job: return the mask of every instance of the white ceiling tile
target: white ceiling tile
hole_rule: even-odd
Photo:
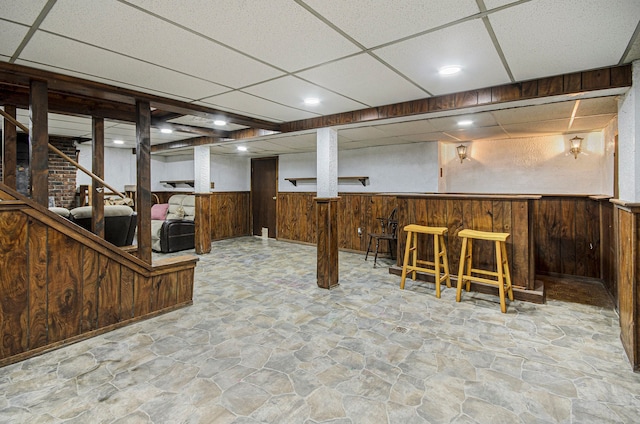
[[[617,114],[618,110],[618,101],[617,97],[607,97],[605,98],[601,98],[585,99],[581,100],[576,115],[577,117],[606,114]]]
[[[561,134],[567,131],[569,122],[569,119],[561,119],[557,120],[553,120],[541,122],[518,123],[518,124],[503,125],[503,129],[510,135],[514,137],[534,136],[538,136],[554,134]]]
[[[368,54],[362,54],[334,62],[296,74],[301,77],[314,83],[340,93],[346,96],[370,106],[377,106],[428,97],[426,93]],[[384,80],[384,84],[379,83]]]
[[[178,118],[172,119],[166,122],[187,125],[204,128],[211,129],[216,129],[224,131],[233,131],[248,128],[247,126],[240,125],[229,123],[223,126],[218,126],[214,125],[214,119],[206,118],[198,116],[190,115],[186,115]],[[221,118],[224,116],[221,114]]]
[[[340,137],[343,137],[348,140],[355,141],[373,139],[381,139],[389,137],[389,134],[376,127],[360,127],[356,128],[340,129],[338,132]]]
[[[539,121],[546,121],[561,118],[570,118],[575,105],[574,101],[565,102],[507,109],[492,111],[491,113],[500,124],[505,125],[521,123],[529,123]]]
[[[64,69],[73,69],[74,71],[103,78],[120,85],[124,82],[135,87],[139,90],[152,89],[170,95],[178,95],[185,96],[190,99],[196,99],[226,91],[226,89],[216,84],[191,77],[156,66],[64,38],[37,31],[20,56],[21,59],[44,63]]]
[[[489,19],[514,76],[516,80],[524,80],[614,65],[619,61],[640,20],[640,0],[628,0],[604,1],[598,0],[536,0],[489,15]]]
[[[260,97],[270,99],[281,104],[291,107],[322,115],[332,114],[364,108],[367,106],[354,101],[299,79],[292,76],[287,76],[250,87],[243,90],[244,91]],[[303,99],[312,97],[320,99],[320,104],[313,106],[306,106]]]
[[[40,28],[97,46],[153,63],[216,83],[236,88],[273,78],[283,74],[282,72],[248,57],[165,21],[119,2],[78,2],[74,0],[58,0],[56,5],[43,22]]]
[[[261,119],[283,122],[310,118],[319,116],[302,110],[292,108],[238,91],[234,91],[204,99],[197,103],[210,107],[214,107],[235,112],[240,112],[246,115]]]
[[[369,48],[443,25],[461,18],[475,14],[479,12],[476,2],[472,0],[449,0],[444,4],[440,2],[419,0],[388,1],[372,0],[307,0],[306,3],[346,33],[365,46]]]
[[[592,131],[595,129],[603,129],[609,124],[611,120],[616,118],[616,115],[610,114],[606,115],[601,115],[593,116],[582,118],[579,117],[574,119],[574,121],[570,129],[572,131]]]
[[[10,58],[13,55],[28,31],[28,27],[4,21],[0,20],[0,54],[5,55]]]
[[[404,139],[411,142],[420,142],[443,141],[457,141],[445,133],[441,132],[433,132],[431,133],[424,133],[412,135],[407,135],[403,136]]]
[[[487,127],[496,125],[497,123],[494,117],[488,112],[478,113],[469,115],[447,116],[438,118],[434,118],[430,120],[433,128],[438,131],[444,131],[448,132],[470,130],[477,128]],[[468,126],[462,126],[458,123],[465,120],[472,120],[472,124]]]
[[[236,0],[217,1],[213,3],[209,0],[191,0],[188,5],[177,7],[174,0],[131,0],[135,4],[232,47],[238,49],[287,71],[295,71],[354,53],[358,48],[298,4],[289,0],[244,0],[240,6]]]
[[[399,136],[411,135],[435,132],[436,130],[430,119],[419,120],[381,125],[377,125],[374,127],[388,134],[391,134]]]
[[[0,2],[0,18],[10,20],[28,25],[32,24],[38,16],[47,2],[47,0],[12,1],[7,0]]]
[[[373,51],[377,55],[431,93],[437,95],[457,92],[503,84],[510,81],[490,38],[481,20],[473,20]],[[448,65],[458,65],[463,68],[460,73],[447,76],[438,75],[439,68]]]
[[[447,134],[452,137],[460,141],[477,140],[495,139],[508,138],[509,136],[501,127],[497,126],[491,126],[489,127],[474,128],[464,129],[460,129],[452,131],[448,131]]]

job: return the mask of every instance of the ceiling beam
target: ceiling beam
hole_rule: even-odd
[[[194,137],[194,138],[176,141],[161,144],[151,145],[151,153],[155,153],[180,148],[185,148],[199,146],[203,145],[212,144],[220,140],[213,137]]]
[[[475,90],[444,95],[411,101],[341,113],[296,121],[288,122],[281,125],[281,132],[291,132],[386,119],[480,106],[540,98],[631,86],[631,64],[561,75]]]
[[[0,83],[22,87],[28,87],[32,79],[46,81],[50,92],[56,92],[69,97],[74,97],[78,96],[108,102],[113,102],[133,107],[137,101],[141,100],[150,102],[151,107],[162,111],[180,115],[193,115],[211,119],[223,119],[231,123],[256,128],[278,131],[281,124],[269,121],[253,118],[234,113],[176,100],[165,98],[142,92],[52,72],[4,62],[0,62]],[[135,122],[135,115],[130,122]]]

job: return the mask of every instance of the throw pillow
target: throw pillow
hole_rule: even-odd
[[[154,220],[165,220],[169,206],[168,202],[163,204],[156,204],[151,207],[151,219]]]

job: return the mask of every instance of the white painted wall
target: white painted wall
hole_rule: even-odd
[[[440,190],[452,193],[559,194],[612,194],[611,178],[603,178],[603,169],[612,168],[611,156],[605,156],[604,136],[602,131],[595,133],[572,134],[568,136],[555,136],[501,140],[487,140],[466,143],[468,159],[461,164],[457,156],[456,147],[459,143],[441,143],[440,156],[444,182],[440,184]],[[576,135],[583,137],[582,152],[576,160],[569,150],[569,139]]]
[[[104,179],[108,184],[121,191],[124,191],[124,185],[136,184],[136,157],[129,148],[117,148],[105,147],[104,152],[104,161],[105,175]],[[90,171],[92,168],[92,148],[90,143],[84,143],[77,146],[77,148],[80,152],[79,157],[79,163]],[[83,172],[78,170],[76,177],[76,185],[92,185],[91,178]]]
[[[363,186],[357,181],[345,183],[341,182],[338,187],[338,192],[433,192],[437,191],[438,160],[437,143],[413,143],[408,144],[367,148],[351,150],[339,150],[338,155],[338,176],[369,176],[369,182],[367,186]],[[299,182],[296,187],[284,178],[307,177],[316,177],[316,153],[301,153],[299,154],[287,154],[279,156],[279,191],[288,192],[315,192],[317,188],[315,182]]]
[[[233,156],[211,155],[210,165],[211,179],[215,184],[215,191],[250,191],[250,158],[246,157]],[[160,180],[194,180],[194,160],[192,155],[169,156],[169,157],[155,155],[151,156],[151,191],[178,191],[193,192],[193,188],[186,185],[174,188],[161,184]],[[131,149],[105,147],[105,181],[118,190],[124,191],[124,185],[136,185],[136,156],[131,153]],[[92,152],[91,145],[86,143],[78,146],[79,153],[79,163],[90,171],[92,167]],[[79,170],[77,176],[77,185],[91,184],[91,178]]]
[[[640,149],[637,148],[637,142],[640,137],[640,61],[635,61],[632,65],[632,86],[627,93],[620,98],[618,109],[618,127],[619,131],[618,148],[619,156],[618,160],[619,172],[619,198],[624,201],[631,202],[640,202],[640,185],[637,180],[640,176]]]

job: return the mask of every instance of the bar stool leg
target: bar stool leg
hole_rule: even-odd
[[[409,255],[411,248],[412,233],[409,231],[407,234],[407,238],[406,243],[405,252],[403,260],[403,266],[400,287],[402,289],[404,289],[406,276],[407,274],[407,268],[409,259]]]
[[[439,236],[441,239],[441,245],[442,249],[441,254],[443,259],[443,263],[444,271],[446,275],[446,284],[448,288],[451,288],[451,285],[449,268],[447,252],[446,244],[444,240],[444,236]]]
[[[512,284],[510,275],[508,257],[507,255],[505,243],[501,243],[504,265],[504,272],[506,280],[507,289],[507,293],[510,300],[513,301],[514,299],[513,295]]]
[[[462,242],[460,259],[458,275],[457,289],[456,298],[456,302],[461,302],[461,297],[462,286],[464,283],[464,277],[466,258],[467,242],[467,238],[463,238]]]
[[[472,273],[472,259],[473,243],[473,239],[469,238],[467,239],[468,247],[467,245],[466,267],[465,276],[469,276],[470,277]],[[466,279],[466,285],[465,289],[468,293],[470,290],[470,285],[471,281],[470,279]]]
[[[434,233],[434,262],[435,272],[434,276],[436,287],[436,298],[441,298],[441,291],[440,282],[441,278],[440,269],[440,258],[439,239],[438,235]]]
[[[369,236],[368,246],[367,251],[365,257],[365,261],[367,260],[369,252],[370,252],[370,248],[372,239],[372,236]]]
[[[506,313],[505,291],[504,282],[504,267],[502,255],[502,249],[500,240],[495,242],[496,259],[496,263],[498,283],[500,302],[501,313]]]
[[[412,268],[413,266],[412,275],[412,280],[416,282],[417,276],[417,269],[416,271],[417,263],[417,246],[418,244],[417,239],[418,233],[416,232],[417,233],[412,233]]]

